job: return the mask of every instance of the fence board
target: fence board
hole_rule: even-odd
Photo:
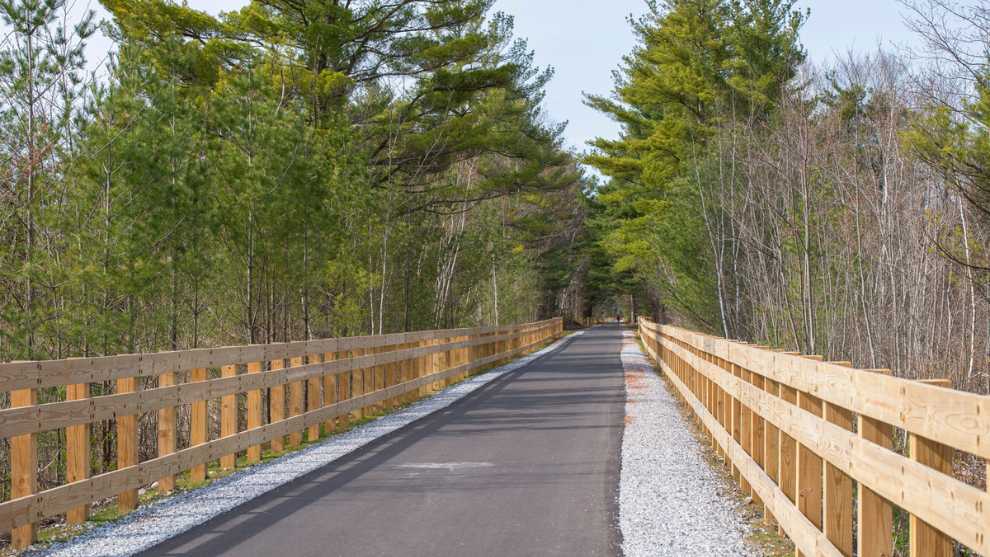
[[[706,350],[757,373],[801,391],[816,395],[825,401],[858,414],[873,418],[930,439],[937,439],[958,449],[985,458],[990,458],[990,416],[990,397],[939,387],[888,375],[869,373],[825,362],[810,361],[797,356],[760,350],[753,347],[687,331],[675,327],[663,326],[663,334],[702,350]]]
[[[860,517],[872,509],[879,511],[877,518],[860,522],[861,533],[865,523],[886,531],[889,523],[886,500],[894,503],[947,538],[951,537],[978,552],[990,553],[984,531],[990,510],[990,495],[951,477],[949,468],[936,469],[893,452],[888,447],[890,424],[873,416],[884,412],[873,411],[872,415],[859,415],[860,432],[852,432],[850,414],[854,412],[833,402],[842,398],[828,392],[821,382],[801,379],[820,364],[843,370],[854,384],[886,384],[859,379],[856,375],[884,377],[879,374],[769,352],[756,357],[748,346],[736,349],[736,343],[722,344],[705,339],[683,340],[687,335],[677,329],[678,337],[652,332],[648,326],[643,326],[645,333],[658,335],[660,351],[685,362],[687,366],[714,381],[743,405],[751,409],[780,430],[780,489],[786,496],[788,467],[786,459],[788,437],[808,452],[798,451],[798,506],[810,515],[811,523],[828,530],[829,526],[814,520],[819,505],[817,488],[804,490],[816,483],[816,478],[829,477],[841,485],[832,502],[843,507],[832,536],[844,547],[841,552],[848,555],[848,491],[844,478],[860,483]],[[734,351],[747,356],[734,359],[742,367],[763,361],[774,361],[786,367],[768,372],[781,390],[779,398],[694,354],[699,344],[731,357]],[[862,555],[883,555],[887,546],[876,536],[861,536]],[[920,391],[904,388],[905,401],[893,404],[901,409],[919,405],[940,412],[940,403],[933,406],[914,398]],[[980,403],[954,411],[960,421],[981,419],[978,411],[987,397],[980,397]],[[970,440],[958,435],[953,438],[971,448]],[[860,404],[871,395],[863,394],[855,403]],[[908,420],[917,429],[930,428]],[[793,386],[811,387],[810,393]],[[832,467],[832,472],[823,467],[822,460]],[[966,410],[972,410],[975,415],[966,417]]]
[[[201,401],[203,410],[202,419],[197,422],[196,403],[193,408],[193,425],[201,425],[200,434],[191,436],[191,445],[187,448],[143,462],[134,464],[81,481],[66,484],[32,496],[34,488],[20,490],[16,499],[0,503],[0,528],[17,532],[27,528],[42,518],[56,515],[76,506],[102,498],[108,494],[137,489],[167,475],[173,475],[188,469],[201,469],[205,478],[205,463],[245,450],[249,447],[282,438],[287,435],[347,414],[363,407],[380,403],[410,392],[417,392],[426,385],[466,374],[500,360],[520,354],[549,338],[560,329],[547,326],[535,341],[488,357],[482,358],[429,375],[423,375],[412,380],[303,412],[294,416],[211,441],[207,439],[205,400]],[[196,369],[191,375],[191,382],[206,381],[207,369]],[[36,464],[26,463],[18,469],[36,471]],[[35,400],[15,397],[15,401],[26,400],[25,405]],[[31,451],[22,451],[16,454],[36,454]],[[34,438],[29,434],[21,437]],[[513,338],[522,335],[518,332]]]

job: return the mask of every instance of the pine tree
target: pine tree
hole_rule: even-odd
[[[0,348],[0,357],[34,357],[49,353],[58,346],[42,346],[38,339],[53,322],[53,311],[57,304],[56,280],[46,271],[55,271],[57,262],[45,260],[55,254],[44,238],[45,227],[53,218],[48,209],[58,194],[62,169],[59,156],[70,149],[75,100],[79,92],[85,61],[83,55],[85,41],[93,32],[91,12],[72,28],[66,28],[57,18],[66,7],[64,0],[2,0],[0,4],[0,20],[12,31],[0,53],[0,126],[4,130],[0,156],[7,162],[2,177],[11,198],[2,205],[4,227],[0,250],[0,283],[4,292],[0,322],[10,325],[0,330],[5,342]]]

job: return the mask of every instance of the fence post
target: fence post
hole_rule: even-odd
[[[36,435],[32,433],[10,437],[9,441],[11,464],[11,498],[14,499],[34,494],[37,490],[37,479],[38,463]],[[33,543],[35,534],[35,525],[31,522],[15,528],[11,532],[11,544],[16,549],[24,549]],[[37,394],[35,389],[22,389],[10,391],[10,407],[37,406]]]
[[[363,376],[363,390],[364,394],[370,394],[375,392],[378,388],[378,373],[381,366],[376,366],[372,365],[367,367],[362,370]],[[376,402],[365,407],[364,414],[367,417],[374,417],[381,409],[381,402]],[[381,347],[374,347],[366,350],[366,355],[374,355],[381,352]]]
[[[387,384],[387,365],[382,364],[374,366],[372,373],[374,383],[374,387],[373,391],[377,391],[383,389]],[[384,400],[376,403],[375,408],[376,412],[380,413],[388,409],[389,405],[387,400]],[[391,346],[381,346],[375,349],[375,354],[380,354],[388,352]]]
[[[133,414],[117,416],[116,430],[117,434],[117,470],[136,465],[138,459],[137,436],[137,416]],[[138,503],[138,494],[137,489],[131,488],[120,492],[117,497],[117,505],[120,512],[128,512],[134,510]],[[117,379],[117,394],[137,392],[137,380],[134,376]]]
[[[408,358],[406,358],[397,363],[397,383],[399,384],[407,382],[411,379],[410,375],[412,360]],[[395,401],[396,405],[404,405],[408,398],[408,393],[402,393],[396,397]],[[406,350],[415,348],[415,344],[406,342],[401,345],[401,350]]]
[[[888,501],[860,483],[858,487],[857,531],[858,553],[860,557],[894,557],[893,539],[893,505]],[[889,449],[893,448],[894,438],[894,427],[876,419],[858,415],[858,435],[865,440]],[[892,371],[885,369],[875,369],[870,371],[890,375]]]
[[[432,371],[433,354],[427,354],[420,357],[417,364],[417,377],[420,378],[430,374]],[[424,385],[419,388],[417,395],[417,398],[421,398],[429,394],[429,385]],[[435,342],[431,339],[426,340],[421,340],[418,346],[428,349]]]
[[[194,446],[203,444],[207,442],[209,435],[208,424],[207,399],[194,401],[191,406],[190,446]],[[190,471],[190,481],[194,483],[199,483],[205,481],[207,476],[207,463],[204,462],[193,466]],[[195,368],[190,373],[190,382],[199,382],[206,381],[208,377],[208,372],[206,368]]]
[[[221,426],[220,437],[223,438],[233,436],[237,434],[238,424],[238,413],[237,394],[229,394],[221,397]],[[236,464],[236,453],[224,454],[220,459],[220,470],[227,471],[234,469]],[[237,376],[237,365],[225,365],[221,367],[221,377],[228,378]]]
[[[337,400],[341,402],[348,400],[352,397],[352,391],[353,387],[352,378],[352,371],[336,375],[338,396]],[[336,421],[337,425],[341,428],[346,429],[349,425],[351,417],[351,413],[344,413],[339,415]],[[337,359],[348,359],[349,353],[345,351],[336,353]]]
[[[288,414],[289,418],[302,414],[304,405],[303,381],[294,381],[289,384],[289,403]],[[293,449],[299,447],[302,442],[302,430],[291,431],[289,437],[288,448]],[[298,356],[290,358],[290,367],[299,367],[303,365],[303,358]]]
[[[443,351],[439,354],[442,363],[437,371],[444,371],[448,369],[452,366],[452,352],[449,348]],[[450,384],[451,378],[444,379],[434,382],[433,387],[433,393],[438,392]],[[448,344],[452,342],[456,342],[456,337],[447,337],[443,339],[443,344]]]
[[[356,369],[352,368],[350,375],[351,391],[351,398],[361,397],[364,393],[364,370],[360,368]],[[361,420],[364,415],[364,407],[359,407],[352,411],[351,418],[356,421]],[[364,349],[355,349],[350,351],[350,357],[354,358],[364,355]]]
[[[909,537],[910,557],[953,557],[953,544],[952,539],[912,514],[909,520]],[[910,458],[924,465],[951,476],[953,471],[952,463],[955,451],[952,447],[947,446],[933,440],[911,433],[908,438]],[[951,388],[951,382],[947,379],[921,381],[939,387]]]
[[[734,398],[730,390],[724,389],[722,393],[723,399],[724,426],[730,438],[735,439],[738,431],[737,416],[737,412]],[[729,474],[738,480],[738,472],[737,468],[729,456],[729,452],[725,452],[725,464]],[[673,369],[673,360],[676,356],[666,347],[661,346],[661,350],[660,354],[666,358]],[[724,359],[716,358],[715,364],[724,371],[728,371]]]
[[[820,531],[823,527],[823,459],[806,446],[798,443],[796,460],[797,476],[797,485],[796,489],[797,505],[802,514]],[[801,391],[797,391],[798,407],[820,418],[824,417],[821,399]],[[815,355],[802,356],[810,360],[821,361],[823,357]],[[800,557],[804,554],[797,549],[795,554]]]
[[[746,417],[745,409],[740,400],[733,396],[732,399],[732,424],[733,426],[732,435],[735,441],[747,452],[745,439],[748,441],[748,431],[746,428],[748,421]],[[734,477],[744,494],[749,494],[749,487],[739,468],[734,463],[732,471]],[[730,373],[738,379],[740,377],[739,368],[734,364],[726,362],[719,357],[719,362],[723,368],[727,367]]]
[[[780,476],[779,447],[780,433],[779,429],[768,420],[765,420],[764,443],[764,462],[765,470],[767,474],[775,484],[780,485]],[[764,377],[764,391],[774,397],[779,397],[779,384],[771,379]],[[764,518],[766,523],[771,525],[777,523],[776,519],[769,510],[765,508],[765,514]]]
[[[174,406],[170,406],[159,409],[157,430],[158,456],[161,457],[174,453],[176,448],[176,411]],[[175,476],[170,474],[159,478],[158,483],[158,491],[162,494],[168,494],[173,492],[175,488]],[[170,387],[176,385],[176,372],[167,372],[160,375],[158,381],[159,387]]]
[[[713,387],[713,406],[715,419],[724,430],[729,431],[729,429],[726,425],[725,400],[725,392],[716,381],[712,381]],[[716,455],[724,461],[728,461],[728,456],[722,444],[716,441],[715,446]],[[648,346],[656,352],[658,360],[660,359],[660,353],[653,338],[648,337]]]
[[[397,362],[391,362],[389,363],[383,364],[384,388],[390,388],[396,384],[396,368]],[[386,411],[391,411],[396,405],[396,401],[394,397],[391,397],[384,400],[383,404]],[[402,349],[401,343],[397,343],[390,346],[386,353],[397,351]]]
[[[84,480],[89,477],[90,467],[90,446],[89,423],[71,425],[66,428],[66,480],[70,483]],[[89,383],[67,385],[66,400],[83,400],[89,398]],[[88,505],[81,505],[69,510],[66,514],[66,523],[71,524],[79,524],[86,521],[88,514]]]
[[[851,557],[853,553],[853,479],[830,463],[826,462],[824,473],[824,529],[826,536],[844,556]],[[824,402],[824,415],[826,420],[849,431],[853,431],[853,413],[846,409]],[[845,367],[851,367],[853,362],[844,361],[831,363]]]
[[[316,410],[323,407],[322,381],[320,375],[314,375],[307,380],[306,399],[307,399],[306,412]],[[320,436],[320,423],[314,423],[307,428],[307,437],[308,441],[313,442],[319,440]],[[314,364],[321,363],[321,356],[318,354],[310,354],[307,360],[309,364]]]
[[[252,389],[246,393],[246,426],[248,430],[256,429],[262,426],[262,398],[260,389]],[[259,443],[248,447],[246,457],[248,465],[260,462],[261,458],[261,447]],[[257,374],[262,372],[262,366],[261,362],[248,362],[246,370],[247,374]]]
[[[269,414],[270,414],[269,423],[273,424],[285,419],[285,387],[284,382],[270,388],[269,401],[270,405]],[[285,449],[284,438],[281,434],[273,437],[270,443],[271,450],[276,453],[282,453]],[[270,361],[270,372],[276,372],[284,369],[284,359],[280,358],[275,360]]]
[[[329,406],[338,402],[338,394],[337,375],[334,373],[325,373],[323,376],[323,406]],[[324,422],[324,428],[328,435],[335,431],[335,419],[331,417]],[[324,363],[332,362],[336,360],[337,356],[336,352],[327,352],[322,355]]]
[[[386,366],[382,364],[374,366],[371,370],[372,392],[380,390],[385,386],[386,380]],[[384,411],[387,407],[387,401],[378,401],[373,407],[376,414]],[[378,346],[373,351],[374,354],[381,354],[388,351],[389,346]]]

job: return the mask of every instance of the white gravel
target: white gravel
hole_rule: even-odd
[[[460,383],[404,409],[363,425],[343,434],[261,465],[241,470],[206,487],[160,500],[137,510],[119,521],[93,529],[70,541],[30,553],[35,556],[70,557],[112,557],[133,555],[178,535],[244,503],[338,459],[417,420],[443,409],[487,384],[532,362],[543,355],[554,350],[568,339],[564,338],[544,349],[506,365]]]
[[[621,356],[626,378],[626,423],[622,442],[619,499],[619,517],[623,552],[626,557],[657,556],[685,557],[698,556],[744,556],[757,555],[745,542],[748,529],[740,514],[740,504],[729,495],[732,489],[710,466],[703,456],[703,450],[671,393],[640,349],[631,331],[626,331]]]

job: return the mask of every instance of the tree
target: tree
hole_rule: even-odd
[[[39,230],[44,221],[52,217],[48,209],[60,194],[61,154],[72,151],[71,138],[76,97],[79,93],[85,61],[83,55],[84,42],[93,32],[91,12],[70,29],[59,20],[59,14],[67,8],[63,0],[3,0],[0,4],[0,20],[12,30],[0,48],[0,124],[5,132],[0,152],[5,168],[0,175],[3,184],[2,245],[0,249],[0,283],[7,294],[3,300],[3,322],[10,324],[10,329],[0,331],[8,345],[0,353],[25,357],[41,356],[52,346],[39,346],[39,332],[50,325],[56,301],[55,280],[44,271],[53,268],[44,261],[51,254],[50,238],[42,238]]]
[[[805,16],[793,9],[794,2],[785,0],[674,0],[650,5],[650,13],[631,24],[641,43],[623,62],[612,97],[588,96],[586,104],[613,117],[623,127],[619,139],[595,139],[593,152],[585,159],[612,180],[600,197],[615,221],[603,243],[616,260],[617,271],[635,270],[645,281],[661,281],[666,304],[705,326],[719,329],[726,337],[735,334],[740,309],[733,296],[734,224],[728,215],[742,185],[733,165],[721,164],[734,153],[733,128],[769,122],[779,98],[804,58],[796,36]]]

